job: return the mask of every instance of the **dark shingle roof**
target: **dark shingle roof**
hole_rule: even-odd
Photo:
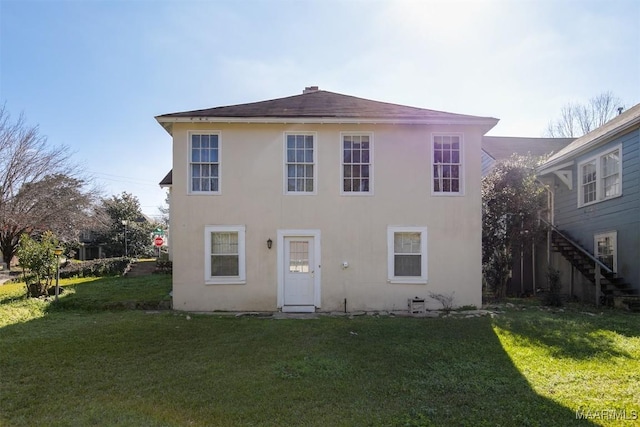
[[[496,124],[498,119],[487,117],[481,117],[451,113],[370,100],[321,90],[316,90],[298,95],[258,102],[182,112],[161,115],[156,117],[159,122],[172,121],[171,119],[188,118],[304,118],[367,119],[394,120],[405,121],[422,121],[426,120],[460,122],[466,121],[475,122],[479,121]]]
[[[172,184],[172,170],[170,170],[160,182],[160,184],[159,182],[160,187],[164,187],[171,186]]]
[[[553,154],[570,144],[576,138],[540,138],[518,137],[507,137],[483,136],[482,143],[482,149],[493,158],[496,160],[506,160],[514,154],[523,155],[543,156]]]

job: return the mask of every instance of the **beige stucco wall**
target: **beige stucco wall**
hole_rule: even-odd
[[[343,310],[346,297],[348,310],[406,310],[408,297],[426,297],[431,308],[439,308],[440,304],[428,298],[428,293],[455,293],[455,305],[481,305],[481,201],[480,192],[481,160],[481,130],[473,127],[309,124],[198,124],[176,123],[173,128],[173,183],[171,195],[171,217],[174,309],[200,311],[227,310],[277,310],[277,229],[318,229],[321,233],[321,311]],[[205,225],[246,225],[246,285],[204,285],[204,229]],[[387,230],[389,226],[427,226],[428,284],[387,284]],[[284,131],[317,131],[317,195],[283,195]],[[432,196],[430,188],[431,132],[463,132],[465,196]],[[341,131],[373,132],[374,196],[340,196]],[[188,195],[188,133],[192,130],[221,131],[221,195]],[[270,251],[265,243],[270,237],[275,243]],[[342,261],[348,261],[350,268],[342,269]]]

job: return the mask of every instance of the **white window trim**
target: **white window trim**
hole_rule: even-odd
[[[283,195],[317,195],[318,173],[318,142],[317,132],[313,131],[302,131],[298,132],[294,131],[284,132],[283,143]],[[314,170],[313,183],[313,192],[288,191],[287,149],[287,137],[290,135],[309,135],[313,136],[314,145],[313,152],[313,166]]]
[[[246,284],[246,278],[245,240],[246,230],[245,225],[219,226],[210,225],[205,227],[204,236],[204,249],[205,265],[204,276],[205,284]],[[210,275],[211,267],[211,232],[238,232],[238,251],[239,263],[238,276],[223,276],[215,277]]]
[[[584,207],[622,196],[623,174],[623,169],[622,144],[615,145],[616,146],[584,160],[578,164],[577,172],[578,188],[578,207]],[[602,158],[616,151],[619,151],[619,182],[620,190],[618,194],[607,197],[604,196],[604,187],[603,189],[601,162]],[[594,161],[596,162],[596,200],[587,203],[583,203],[584,197],[584,193],[582,169],[584,165],[585,165]]]
[[[341,196],[354,196],[358,197],[363,196],[374,196],[374,133],[370,131],[346,131],[340,133],[339,152],[340,178],[339,187]],[[367,192],[354,191],[348,192],[344,191],[344,136],[369,136],[369,191]]]
[[[387,253],[388,269],[388,282],[395,284],[428,284],[428,272],[427,268],[428,264],[427,257],[427,227],[403,226],[387,226],[387,241],[388,249]],[[421,233],[421,277],[399,276],[395,276],[394,265],[395,248],[394,245],[394,235],[398,232],[417,232]]]
[[[594,234],[594,248],[593,252],[595,257],[599,259],[598,248],[597,243],[599,238],[605,237],[609,237],[612,239],[614,248],[613,251],[613,269],[614,273],[617,273],[618,261],[617,235],[617,231],[615,230],[613,231],[603,232]]]
[[[222,193],[222,132],[218,130],[204,130],[202,131],[192,130],[188,132],[188,137],[187,170],[187,195],[221,195]],[[192,135],[218,135],[218,191],[193,191],[192,188],[191,165]]]
[[[464,133],[454,132],[433,132],[431,135],[429,160],[430,158],[429,170],[431,195],[439,197],[459,197],[465,195],[465,173],[466,165],[464,152],[465,150]],[[458,192],[438,192],[434,191],[434,179],[435,179],[433,171],[434,161],[434,146],[435,142],[434,140],[436,136],[458,136],[460,141],[460,162],[459,179],[460,183]]]

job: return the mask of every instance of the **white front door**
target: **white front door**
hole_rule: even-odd
[[[314,236],[303,236],[299,237],[284,237],[283,276],[283,311],[308,312],[315,312],[315,258],[314,254],[315,250],[314,240]]]

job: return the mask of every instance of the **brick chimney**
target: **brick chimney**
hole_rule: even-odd
[[[303,89],[303,94],[311,93],[319,91],[319,87],[317,86],[307,86],[309,87],[305,87],[304,91]]]

